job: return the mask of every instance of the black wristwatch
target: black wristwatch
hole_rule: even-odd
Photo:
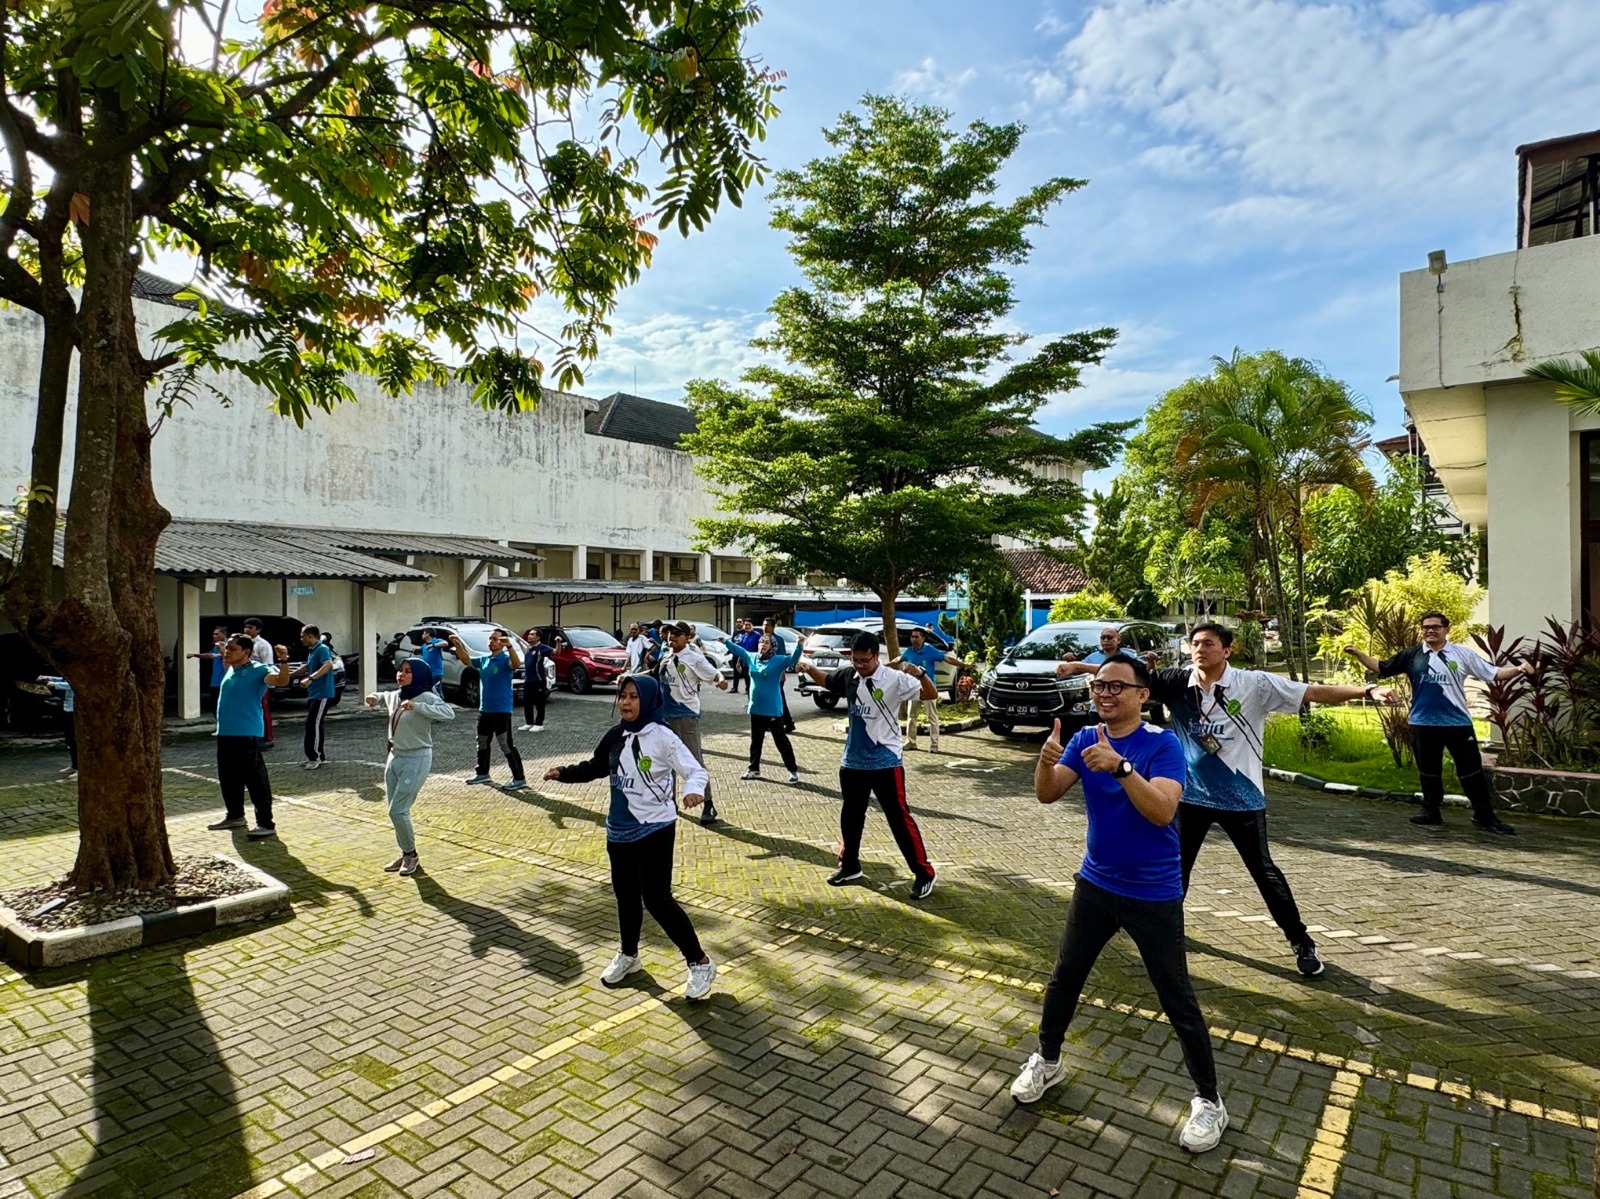
[[[1114,776],[1118,779],[1124,779],[1130,776],[1134,771],[1133,764],[1124,757],[1113,770]]]

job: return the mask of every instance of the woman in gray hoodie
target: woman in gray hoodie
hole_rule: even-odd
[[[383,869],[405,876],[414,875],[419,865],[410,811],[432,766],[432,722],[455,719],[454,709],[433,691],[433,671],[418,657],[403,662],[396,673],[399,690],[368,695],[365,702],[368,707],[384,707],[388,718],[388,757],[384,774],[389,812],[401,854]]]

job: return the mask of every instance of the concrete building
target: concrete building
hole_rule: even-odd
[[[1400,279],[1400,389],[1430,461],[1462,522],[1485,533],[1489,623],[1505,626],[1511,636],[1537,636],[1550,616],[1566,622],[1600,609],[1600,417],[1586,416],[1556,399],[1552,384],[1524,377],[1531,365],[1600,347],[1600,195],[1600,136],[1600,132],[1520,147],[1516,250],[1458,263],[1435,251],[1427,268],[1405,272]]]

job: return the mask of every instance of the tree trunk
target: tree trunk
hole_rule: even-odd
[[[884,624],[883,634],[884,640],[883,659],[891,660],[900,654],[897,631],[897,615],[896,608],[898,591],[879,592]]]
[[[1292,629],[1293,623],[1283,582],[1281,562],[1276,538],[1271,525],[1273,515],[1269,509],[1265,514],[1268,523],[1263,530],[1269,577],[1273,590],[1281,641],[1287,653],[1291,679],[1297,679],[1297,659],[1295,655]]]
[[[130,214],[131,160],[121,156],[91,167],[84,178],[90,218],[83,230],[85,275],[80,322],[80,370],[73,482],[67,522],[62,599],[44,622],[55,659],[74,688],[79,749],[79,853],[69,880],[76,890],[149,888],[171,879],[173,864],[164,821],[159,743],[166,680],[155,603],[155,544],[170,515],[155,500],[151,475],[150,432],[144,397],[149,372],[139,349],[131,302],[133,230]],[[116,134],[121,117],[113,97],[98,98],[97,141]]]

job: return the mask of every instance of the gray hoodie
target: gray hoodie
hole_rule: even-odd
[[[377,693],[377,698],[388,719],[390,750],[396,753],[408,753],[432,749],[432,722],[455,719],[455,709],[431,690],[411,698],[411,710],[401,710],[400,705],[403,701],[398,691]]]

